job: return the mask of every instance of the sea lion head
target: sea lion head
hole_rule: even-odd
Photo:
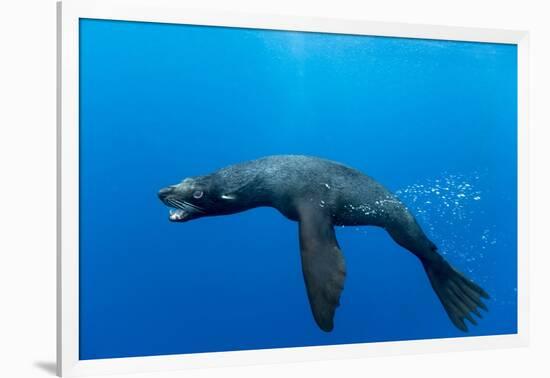
[[[216,184],[216,180],[211,176],[197,176],[187,178],[178,184],[169,186],[161,189],[158,193],[159,198],[163,203],[171,208],[169,218],[173,222],[184,222],[206,216],[223,215],[233,213],[239,211],[235,206],[235,195],[222,190]]]

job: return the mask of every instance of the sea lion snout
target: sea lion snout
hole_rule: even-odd
[[[170,187],[166,187],[159,190],[157,194],[158,194],[159,199],[163,200],[174,191],[174,186],[168,186]]]
[[[169,213],[169,220],[175,222],[183,222],[203,216],[207,214],[207,210],[203,207],[203,203],[197,203],[197,201],[203,202],[205,201],[200,201],[203,197],[204,193],[200,188],[196,188],[190,185],[188,181],[184,180],[183,182],[177,185],[173,185],[166,187],[160,189],[157,194],[160,200],[166,205],[172,208]]]

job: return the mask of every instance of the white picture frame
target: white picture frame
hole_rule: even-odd
[[[528,223],[528,60],[529,38],[526,31],[501,30],[373,22],[358,20],[329,19],[267,14],[250,14],[235,12],[189,9],[181,8],[176,0],[148,1],[134,1],[114,0],[107,2],[88,0],[68,0],[58,3],[58,113],[57,200],[58,205],[57,226],[57,278],[58,301],[57,308],[57,371],[59,376],[75,376],[176,370],[190,368],[231,366],[264,363],[350,358],[386,355],[455,351],[524,346],[528,344]],[[127,358],[89,360],[79,360],[79,228],[79,18],[105,19],[250,28],[415,38],[517,44],[518,55],[518,330],[517,334],[491,336],[308,347]]]

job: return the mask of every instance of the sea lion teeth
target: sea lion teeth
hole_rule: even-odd
[[[186,212],[180,209],[171,209],[169,219],[173,221],[177,221],[182,220],[185,216]]]

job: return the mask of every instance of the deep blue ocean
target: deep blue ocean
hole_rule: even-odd
[[[508,334],[517,332],[517,50],[515,45],[426,40],[82,19],[80,23],[80,359],[90,359],[470,336]],[[168,222],[168,208],[158,200],[157,190],[191,176],[206,174],[224,166],[273,154],[305,154],[331,159],[359,169],[397,194],[451,263],[483,287],[491,296],[484,318],[466,334],[452,326],[416,257],[393,242],[383,229],[347,226],[336,231],[347,264],[347,278],[332,333],[321,332],[311,315],[301,271],[297,225],[270,208],[260,208],[231,216],[204,218],[181,224]]]

